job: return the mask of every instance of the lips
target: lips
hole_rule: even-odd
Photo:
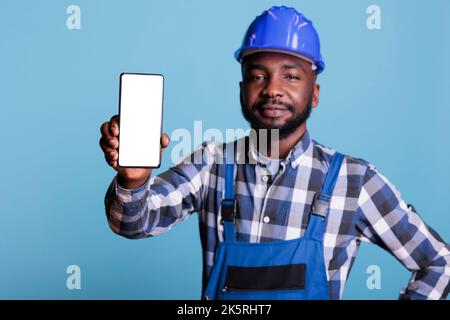
[[[260,108],[260,112],[264,117],[271,118],[276,118],[280,117],[285,114],[288,110],[286,107],[280,106],[276,105],[278,106],[268,106]]]

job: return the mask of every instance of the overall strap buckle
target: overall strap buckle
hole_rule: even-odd
[[[222,203],[221,207],[222,223],[224,222],[222,221],[230,221],[233,223],[235,222],[236,210],[237,205],[236,204],[236,199],[223,198],[221,203]]]
[[[313,199],[311,213],[321,217],[325,219],[330,205],[331,196],[326,194],[324,194],[317,192],[315,194]]]

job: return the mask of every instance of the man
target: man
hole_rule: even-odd
[[[242,66],[243,79],[240,85],[240,98],[244,117],[257,132],[269,131],[278,133],[276,153],[260,148],[262,141],[274,146],[274,140],[252,135],[224,145],[206,142],[186,160],[151,180],[151,169],[122,168],[117,165],[119,124],[117,115],[102,125],[100,144],[107,161],[117,172],[105,196],[106,213],[112,231],[129,238],[155,236],[169,230],[195,212],[199,212],[201,241],[203,252],[203,278],[202,297],[206,299],[338,299],[342,297],[344,286],[361,241],[371,242],[390,252],[413,274],[410,282],[400,295],[400,299],[444,299],[448,293],[450,274],[450,247],[429,227],[423,222],[413,207],[404,202],[396,188],[369,163],[361,159],[345,156],[312,140],[307,130],[307,120],[312,109],[318,105],[320,89],[316,76],[326,68],[320,53],[319,37],[310,20],[294,9],[282,6],[266,10],[254,20],[247,31],[241,48],[234,54]],[[169,145],[168,135],[163,134],[161,144],[163,149]]]

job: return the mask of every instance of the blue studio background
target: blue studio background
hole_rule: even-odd
[[[448,168],[450,127],[447,120],[450,115],[450,40],[450,2],[446,0],[347,0],[335,1],[315,0],[279,1],[137,0],[128,1],[82,0],[34,1],[2,0],[0,4],[0,93],[2,151],[0,159],[2,182],[0,186],[0,299],[199,299],[201,292],[201,254],[197,214],[160,237],[132,241],[118,236],[109,229],[104,212],[104,194],[115,173],[105,162],[98,144],[101,124],[118,112],[119,73],[126,71],[165,74],[164,130],[170,134],[179,127],[193,132],[195,120],[203,120],[203,129],[248,128],[241,114],[238,96],[240,67],[233,57],[247,27],[256,15],[275,4],[295,7],[313,21],[321,37],[322,49],[327,68],[318,78],[321,88],[321,99],[309,122],[309,130],[316,141],[346,153],[369,160],[401,191],[404,199],[414,205],[421,215],[446,241],[450,241],[450,172]],[[394,258],[376,246],[363,244],[349,278],[344,299],[396,299],[401,288],[406,286],[411,274]],[[81,8],[81,30],[70,30],[66,27],[67,7],[73,4]],[[366,25],[368,5],[377,4],[381,10],[381,30],[369,30]],[[81,270],[81,290],[69,290],[66,286],[68,265],[78,265]],[[369,290],[366,284],[369,275],[366,271],[371,264],[381,268],[381,289]],[[172,165],[170,157],[166,156],[158,173]]]

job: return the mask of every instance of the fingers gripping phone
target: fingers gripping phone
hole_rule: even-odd
[[[162,118],[164,77],[160,74],[122,73],[120,77],[119,112],[120,122],[118,156],[118,165],[124,167],[138,167],[159,168],[161,160],[161,147],[160,142],[162,131]]]

